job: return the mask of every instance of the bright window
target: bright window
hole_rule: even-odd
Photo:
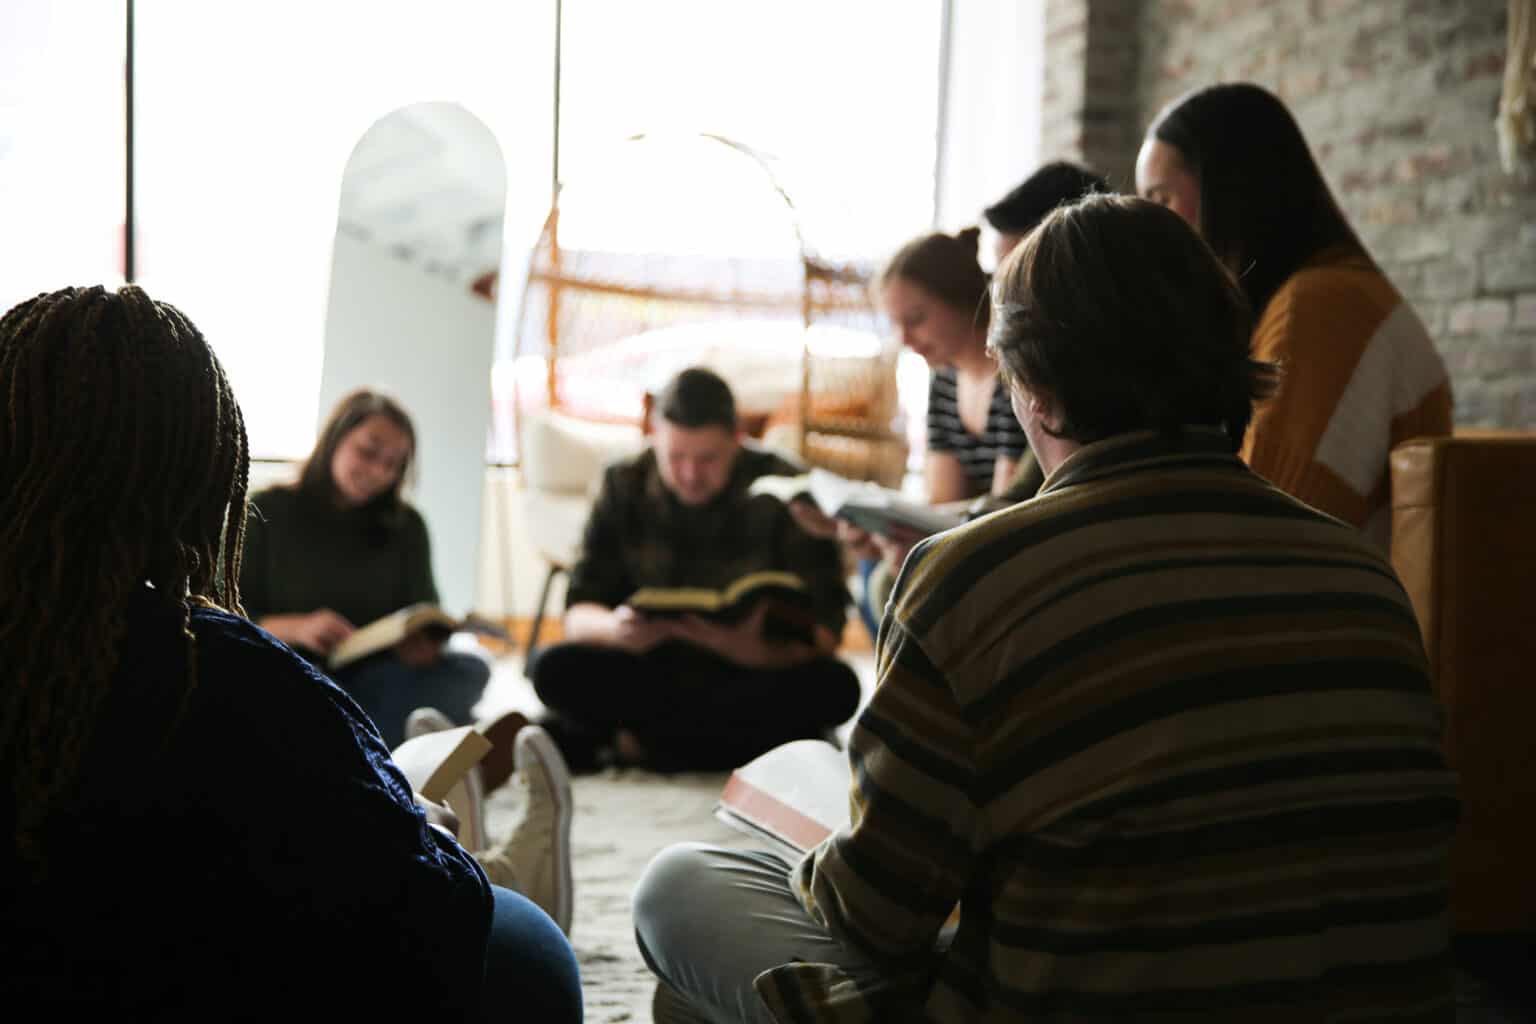
[[[507,163],[509,248],[527,249],[548,201],[553,80],[553,3],[447,0],[429,5],[399,0],[272,0],[259,6],[215,4],[199,0],[158,0],[137,5],[139,277],[150,293],[177,303],[204,330],[230,374],[248,422],[254,456],[301,457],[312,445],[316,423],[325,312],[342,171],[354,145],[374,121],[396,109],[423,101],[457,101],[497,133]]]
[[[122,0],[83,0],[66,4],[46,0],[7,0],[0,4],[0,226],[0,312],[36,294],[70,285],[121,284],[125,201],[125,15]]]
[[[637,287],[679,288],[692,265],[697,288],[758,291],[773,287],[781,260],[798,259],[797,227],[810,253],[832,261],[874,265],[932,223],[942,6],[937,0],[890,3],[879,0],[785,0],[771,5],[705,0],[569,0],[564,4],[559,167],[564,190],[559,242],[589,267],[600,264]],[[632,357],[606,360],[614,387],[593,371],[595,351],[581,352],[582,369],[562,372],[567,398],[585,400],[595,415],[622,412],[634,404],[635,374],[651,378],[692,360],[679,339],[710,336],[708,317],[660,331],[632,306],[607,314],[620,321],[633,316],[644,333],[620,344]],[[522,345],[502,352],[493,377],[498,411],[492,458],[516,457],[508,406],[539,402],[546,347],[541,319],[558,307],[564,360],[594,331],[581,317],[602,315],[600,301],[577,307],[569,299],[556,307],[532,305],[524,313]],[[799,330],[797,315],[754,323],[735,319],[715,333],[720,346],[780,348]],[[792,215],[755,164],[718,146],[686,144],[703,132],[753,149],[794,204]],[[735,384],[775,397],[785,390],[773,375],[786,368],[775,363]],[[837,351],[862,343],[833,331],[808,340]],[[647,136],[647,146],[625,145],[635,135]],[[731,362],[756,365],[744,350]],[[701,346],[693,357],[716,363]],[[916,398],[919,422],[926,389]]]

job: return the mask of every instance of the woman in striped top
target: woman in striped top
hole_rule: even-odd
[[[910,241],[891,258],[878,278],[880,303],[904,345],[923,357],[932,370],[928,402],[925,474],[929,502],[940,504],[1001,492],[1011,480],[1018,461],[1029,445],[1010,407],[1006,388],[998,383],[996,366],[985,345],[989,319],[988,276],[978,264],[979,229],[972,227],[953,235],[935,233]]]
[[[1258,318],[1252,337],[1256,356],[1281,365],[1284,375],[1278,394],[1257,410],[1241,454],[1254,470],[1290,494],[1361,529],[1385,551],[1389,540],[1390,493],[1389,450],[1410,437],[1449,435],[1452,427],[1452,398],[1445,368],[1422,322],[1372,260],[1337,205],[1294,119],[1280,100],[1255,84],[1233,83],[1203,88],[1176,101],[1159,114],[1148,131],[1136,164],[1138,193],[1177,212],[1199,232],[1241,284]]]
[[[931,369],[926,428],[925,474],[927,497],[932,504],[958,503],[982,496],[1001,496],[1013,481],[1021,459],[1029,458],[1028,443],[1010,407],[1007,389],[999,383],[995,364],[985,347],[990,311],[989,278],[978,262],[979,229],[972,227],[953,235],[935,233],[916,238],[899,249],[882,270],[877,281],[880,303],[903,344],[926,359]],[[887,536],[874,536],[845,522],[837,525],[838,537],[859,556],[862,581],[858,607],[867,629],[873,636],[893,577],[921,533],[896,528]]]

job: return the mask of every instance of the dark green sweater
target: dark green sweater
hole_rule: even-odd
[[[329,607],[359,627],[411,603],[439,601],[431,571],[429,539],[423,518],[410,506],[396,528],[382,531],[369,525],[367,516],[355,510],[338,510],[288,487],[274,487],[251,497],[240,588],[243,603],[252,621],[274,614],[303,613]]]

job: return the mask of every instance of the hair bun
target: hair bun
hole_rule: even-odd
[[[981,230],[979,226],[973,225],[962,229],[955,236],[956,240],[969,252],[974,255],[979,253],[979,242]]]

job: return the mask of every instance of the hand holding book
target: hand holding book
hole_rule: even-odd
[[[814,643],[800,638],[775,639],[769,620],[773,610],[765,603],[758,603],[744,618],[732,623],[715,622],[697,615],[685,615],[673,625],[674,635],[746,667],[764,669],[784,668],[810,660],[819,653]]]
[[[960,525],[966,520],[962,512],[912,501],[900,493],[868,482],[850,481],[824,470],[814,469],[808,474],[796,477],[761,477],[750,486],[751,493],[773,495],[792,507],[807,500],[825,515],[846,521],[870,533],[889,535],[898,527],[917,533],[919,538]],[[802,520],[802,514],[796,514],[797,521]]]

